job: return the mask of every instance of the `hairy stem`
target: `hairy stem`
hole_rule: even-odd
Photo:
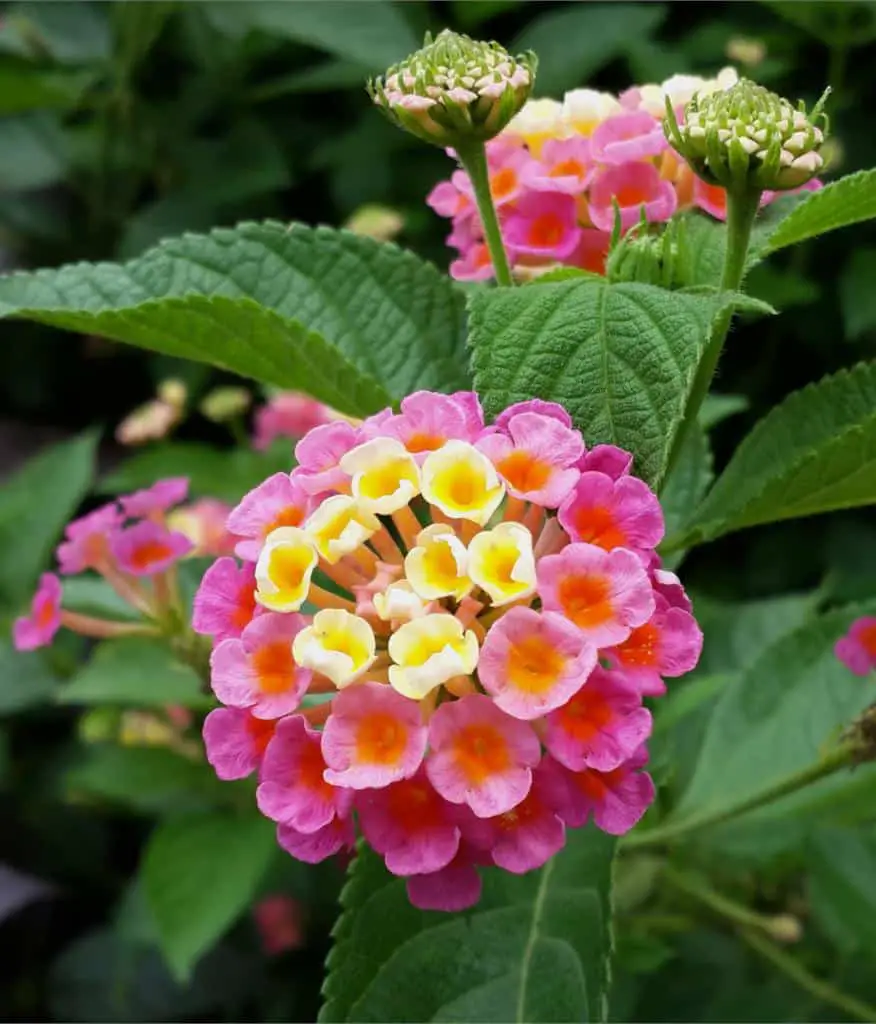
[[[487,245],[493,266],[497,283],[502,286],[513,286],[513,280],[497,216],[490,189],[486,151],[483,142],[476,142],[457,146],[456,151],[460,162],[470,178]]]

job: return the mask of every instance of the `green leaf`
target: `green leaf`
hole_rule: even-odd
[[[699,413],[698,420],[703,430],[710,430],[727,418],[745,410],[749,407],[749,401],[746,395],[730,394],[719,394],[711,393],[706,396]]]
[[[31,40],[35,35],[41,47],[58,63],[81,64],[100,63],[111,56],[111,38],[108,21],[104,8],[87,4],[71,4],[61,0],[32,0],[15,5],[9,13],[9,21]]]
[[[186,476],[190,481],[190,494],[194,497],[212,497],[235,503],[247,492],[275,472],[288,471],[293,464],[291,438],[286,445],[281,444],[267,452],[242,449],[223,450],[192,442],[168,442],[155,445],[126,459],[99,482],[98,489],[103,493],[119,494],[146,487],[161,477]]]
[[[816,192],[812,192],[793,209],[769,235],[758,255],[763,256],[839,228],[871,219],[876,217],[876,168],[852,174],[833,182]]]
[[[161,707],[170,703],[193,708],[211,707],[215,701],[203,691],[201,682],[194,670],[178,661],[164,644],[156,640],[133,637],[106,641],[99,645],[89,661],[57,694],[58,702],[66,704],[103,705],[108,704],[147,707]]]
[[[695,424],[687,436],[678,457],[660,492],[660,502],[664,513],[667,539],[683,531],[703,497],[713,478],[713,460],[708,438],[703,428]],[[663,563],[669,568],[675,568],[680,562],[684,554],[676,549]]]
[[[0,119],[0,191],[42,189],[55,184],[65,178],[68,168],[69,152],[57,118],[45,113],[38,112]]]
[[[634,40],[652,34],[667,15],[665,6],[658,4],[613,3],[609,4],[588,3],[566,5],[536,16],[515,39],[509,48],[513,52],[534,50],[540,59],[535,87],[537,95],[552,96],[577,86],[585,85],[593,74],[626,52]]]
[[[0,279],[0,316],[18,316],[64,328],[110,337],[172,355],[217,365],[277,386],[306,391],[344,412],[363,416],[419,388],[451,391],[466,387],[463,296],[450,280],[412,254],[344,231],[267,222],[169,240],[126,264],[79,264]]]
[[[738,449],[698,510],[686,540],[696,543],[746,527],[840,509],[866,505],[876,501],[876,364],[859,364],[792,394],[757,424]]]
[[[47,70],[24,63],[4,61],[0,63],[0,113],[3,117],[40,109],[55,109],[66,110],[76,107],[85,90],[95,81],[95,75],[88,71],[63,71]]]
[[[371,0],[366,7],[356,0],[338,0],[329,5],[314,3],[279,3],[274,0],[237,0],[237,2],[205,3],[204,9],[215,28],[230,35],[239,36],[256,29],[277,36],[308,44],[339,57],[354,61],[375,72],[401,60],[421,45],[398,8],[385,0]]]
[[[136,0],[124,0],[115,4],[109,9],[110,21],[114,39],[114,59],[120,64],[126,75],[130,75],[151,51],[161,34],[166,22],[176,7],[174,0],[152,0],[148,3],[143,3]]]
[[[256,813],[246,817],[221,814],[169,819],[158,825],[147,844],[141,868],[145,895],[155,919],[163,952],[175,976],[182,980],[188,978],[195,963],[214,946],[228,928],[248,907],[276,849],[274,824]]]
[[[9,630],[8,624],[0,620],[3,633],[0,637],[0,715],[8,715],[49,702],[58,684],[58,680],[41,651],[21,652],[15,650],[8,638]]]
[[[807,858],[810,873],[809,898],[813,915],[838,944],[848,950],[860,949],[871,954],[876,953],[876,833],[873,829],[852,831],[832,828],[819,830],[808,843]]]
[[[834,611],[797,629],[774,644],[722,691],[710,721],[692,781],[668,820],[675,822],[715,813],[749,798],[817,762],[823,745],[836,738],[839,731],[872,700],[872,696],[835,657],[833,645],[859,615],[867,613],[867,606]]]
[[[537,396],[564,404],[589,443],[610,442],[634,452],[636,472],[653,485],[661,480],[674,433],[680,422],[694,374],[717,304],[713,297],[668,292],[654,286],[634,283],[609,284],[603,279],[588,278],[475,293],[470,298],[474,380],[491,416],[510,403]]]
[[[65,578],[63,584],[63,607],[68,610],[101,618],[124,621],[143,621],[138,611],[117,594],[105,580],[95,575],[83,574]]]
[[[876,277],[876,249],[869,249],[857,249],[852,253],[839,282],[839,293],[846,338],[852,341],[858,340],[863,336],[876,330],[876,294],[872,285]]]
[[[320,1022],[441,1020],[448,1021],[600,1021],[605,1019],[610,945],[610,876],[615,840],[591,827],[570,832],[566,848],[542,869],[518,877],[492,868],[484,872],[484,893],[477,907],[460,915],[421,912],[409,905],[403,879],[390,877],[378,857],[366,848],[360,850],[341,898],[344,911],[334,931],[335,945],[329,957]]]
[[[4,551],[0,565],[0,603],[16,603],[24,601],[33,589],[40,573],[46,569],[49,556],[65,525],[76,510],[89,487],[93,476],[96,435],[89,433],[45,450],[30,460],[0,487],[0,550]]]

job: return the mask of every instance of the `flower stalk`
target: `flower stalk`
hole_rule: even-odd
[[[485,146],[483,142],[478,141],[457,146],[456,152],[460,162],[470,178],[478,210],[497,283],[501,286],[512,286],[514,283],[491,192]]]

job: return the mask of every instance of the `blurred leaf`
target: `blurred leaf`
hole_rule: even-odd
[[[6,864],[0,862],[0,925],[29,904],[54,896],[54,887],[41,879],[18,871]]]
[[[513,402],[537,396],[559,402],[567,408],[589,444],[608,441],[634,452],[636,472],[653,485],[661,480],[673,435],[680,421],[699,356],[707,339],[716,305],[713,297],[669,292],[650,285],[631,283],[608,284],[604,279],[583,278],[511,289],[496,289],[470,294],[470,334],[475,382],[490,416]]]
[[[86,665],[56,693],[58,702],[68,704],[115,704],[148,707],[160,707],[171,704],[194,708],[212,707],[214,703],[212,697],[203,692],[202,682],[194,670],[178,661],[163,642],[146,638],[133,637],[104,641],[97,648]]]
[[[365,5],[355,0],[336,0],[332,3],[286,3],[275,0],[228,0],[205,4],[204,9],[215,29],[234,36],[241,36],[256,29],[313,46],[342,58],[351,60],[377,72],[402,59],[422,44],[414,35],[397,7],[385,0],[371,0]]]
[[[75,511],[91,484],[94,467],[96,436],[91,432],[42,451],[0,485],[0,550],[4,551],[0,565],[0,602],[17,604],[29,597],[41,572],[47,569],[49,556],[65,525]]]
[[[790,395],[755,426],[737,449],[729,463],[697,511],[687,539],[698,543],[748,526],[876,503],[876,364],[861,364],[822,380]]]
[[[872,955],[876,953],[876,833],[873,829],[853,831],[834,829],[818,829],[807,845],[807,859],[809,870],[809,898],[813,916],[841,947],[853,950],[860,949]]]
[[[35,36],[41,45],[56,62],[74,64],[98,63],[109,58],[111,51],[111,37],[106,13],[108,5],[81,3],[70,3],[65,0],[33,0],[14,5],[5,15],[29,39]]]
[[[0,278],[0,315],[24,317],[61,327],[103,335],[169,354],[207,362],[282,387],[303,390],[351,415],[366,415],[420,387],[452,391],[466,386],[463,295],[432,266],[393,246],[332,229],[266,222],[168,241],[128,264],[81,264]]]
[[[713,479],[713,468],[712,455],[707,435],[702,427],[694,425],[687,435],[679,455],[660,492],[660,501],[664,514],[667,537],[682,531],[688,523]],[[674,568],[682,561],[683,552],[675,551],[663,561],[667,568]]]
[[[89,71],[59,71],[36,68],[26,63],[3,61],[0,65],[0,115],[7,116],[40,109],[70,109],[76,107],[84,92],[95,81],[95,75]]]
[[[876,168],[857,172],[830,183],[819,191],[808,193],[765,239],[757,254],[762,257],[783,248],[849,225],[876,218]]]
[[[873,285],[876,280],[876,249],[856,249],[851,255],[839,280],[839,292],[846,337],[851,341],[859,340],[863,335],[876,330],[876,290]]]
[[[692,211],[679,216],[678,250],[675,265],[676,287],[720,286],[725,252],[726,225],[699,211]]]
[[[404,880],[388,874],[378,856],[363,846],[354,863],[341,899],[344,911],[334,931],[335,945],[330,955],[319,1022],[443,1020],[474,1021],[604,1021],[610,947],[610,879],[615,840],[592,827],[570,831],[566,847],[543,868],[518,877],[497,869],[484,870],[484,896],[473,910],[453,916],[419,911],[408,902]]]
[[[564,91],[584,84],[600,69],[625,53],[631,41],[653,33],[667,15],[665,6],[657,3],[643,4],[615,2],[610,4],[588,3],[564,5],[536,16],[508,47],[511,52],[534,50],[539,59],[535,88],[536,95],[560,97]]]
[[[733,685],[723,688],[710,721],[694,778],[668,820],[680,822],[736,804],[811,766],[820,756],[822,745],[835,738],[838,731],[873,698],[835,657],[833,646],[854,619],[868,610],[865,606],[832,612],[783,637],[737,677]]]
[[[66,773],[64,780],[68,792],[86,795],[126,807],[130,810],[148,814],[200,810],[232,801],[238,791],[232,784],[221,782],[206,762],[197,762],[164,747],[123,747],[112,744],[95,744],[81,749],[78,758]]]
[[[0,190],[32,190],[45,188],[62,180],[68,171],[68,158],[66,142],[57,119],[48,114],[35,113],[16,117],[0,118]]]
[[[252,102],[261,102],[283,96],[361,87],[368,76],[368,69],[359,64],[339,59],[328,59],[314,66],[267,81],[255,87],[249,92],[248,97]]]
[[[151,51],[160,36],[166,22],[177,6],[174,0],[150,0],[146,2],[139,0],[118,0],[109,7],[110,22],[114,39],[114,58],[129,76]]]
[[[244,494],[274,472],[291,470],[294,461],[292,455],[293,441],[289,439],[287,447],[279,445],[267,452],[238,448],[227,450],[191,442],[164,442],[148,448],[129,457],[99,482],[98,489],[104,493],[119,494],[146,487],[161,477],[186,476],[190,479],[190,492],[193,497],[213,497],[236,504]]]
[[[744,411],[749,407],[749,400],[746,395],[736,394],[723,394],[709,393],[705,398],[700,410],[698,418],[701,428],[707,432],[727,418]]]
[[[871,2],[857,2],[846,0],[842,3],[827,3],[821,2],[797,3],[786,0],[759,0],[782,18],[807,32],[821,43],[831,47],[862,46],[876,39],[876,9]]]
[[[220,1008],[224,1011],[247,994],[258,979],[258,969],[255,963],[226,948],[220,947],[198,965],[189,984],[182,985],[171,976],[158,950],[127,941],[112,928],[103,928],[86,933],[68,946],[52,965],[49,978],[50,1002],[53,1015],[56,1020],[91,1022],[156,1022],[218,1016]]]
[[[102,618],[132,621],[142,620],[140,614],[111,588],[105,580],[95,575],[81,575],[66,577],[63,582],[63,605],[65,609]]]
[[[0,626],[5,626],[4,635],[0,636],[0,715],[9,715],[50,701],[58,684],[58,680],[41,651],[23,652],[16,651],[8,638],[8,625],[0,619]]]
[[[148,842],[141,867],[144,890],[156,922],[163,953],[174,975],[180,979],[188,978],[195,963],[214,946],[228,928],[248,907],[276,849],[275,825],[254,811],[247,817],[218,814],[169,819],[159,824]]]
[[[796,306],[809,305],[818,301],[822,293],[822,289],[818,283],[790,269],[778,268],[767,262],[754,267],[746,279],[746,288],[753,296],[769,303],[780,310]]]
[[[451,0],[451,6],[453,14],[452,21],[468,32],[494,17],[521,6],[521,0]]]

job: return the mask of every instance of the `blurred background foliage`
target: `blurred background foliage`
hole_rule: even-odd
[[[398,216],[397,241],[447,267],[444,224],[425,207],[424,196],[451,168],[449,159],[388,126],[367,102],[362,80],[417,47],[424,31],[449,27],[539,53],[538,95],[556,95],[582,85],[614,91],[684,72],[711,74],[726,63],[787,96],[813,101],[832,84],[831,173],[876,166],[876,2],[567,3],[491,0],[391,3],[386,0],[61,3],[43,1],[0,4],[0,267],[5,271],[74,261],[131,258],[166,236],[259,218],[342,225],[373,203]],[[84,717],[50,698],[84,655],[79,639],[67,635],[47,659],[22,661],[0,642],[0,866],[0,1016],[8,1020],[313,1020],[341,870],[335,862],[311,870],[274,851],[256,894],[286,897],[278,917],[287,940],[274,952],[252,915],[238,923],[183,986],[167,972],[135,872],[155,816],[206,808],[219,819],[240,790],[216,784],[209,769],[166,746],[103,744],[120,712],[107,707]],[[257,456],[196,410],[203,395],[231,378],[216,371],[33,325],[4,321],[0,361],[0,473],[46,441],[93,427],[102,432],[99,490],[129,489],[162,475],[192,472],[195,492],[233,499],[288,457],[288,448]],[[815,609],[876,594],[876,522],[855,512],[748,530],[692,554],[684,568],[708,636],[704,664],[654,734],[657,776],[679,791],[690,776],[722,677],[745,671],[769,645],[803,628]],[[876,832],[871,775],[843,791],[847,817],[817,830],[805,808],[795,826],[750,820],[701,851],[702,865],[748,905],[796,914],[805,932],[794,953],[814,971],[862,998],[876,1000]],[[876,352],[876,235],[865,224],[782,254],[751,274],[750,290],[783,311],[780,317],[738,322],[717,379],[718,391],[741,398],[711,433],[718,468],[755,421],[792,390]],[[682,892],[664,907],[644,858],[619,874],[620,942],[614,1020],[826,1020],[846,1017],[737,940]],[[7,556],[34,507],[34,572],[66,517],[85,499],[92,473],[90,441],[64,450],[59,461],[17,484],[22,500],[4,504],[0,524],[6,580],[29,555]],[[130,458],[109,439],[117,423],[170,376],[187,384],[188,414],[174,441]],[[39,491],[46,477],[65,480],[65,500]],[[19,599],[17,576],[0,590],[4,602]],[[1,625],[20,608],[3,603]]]

